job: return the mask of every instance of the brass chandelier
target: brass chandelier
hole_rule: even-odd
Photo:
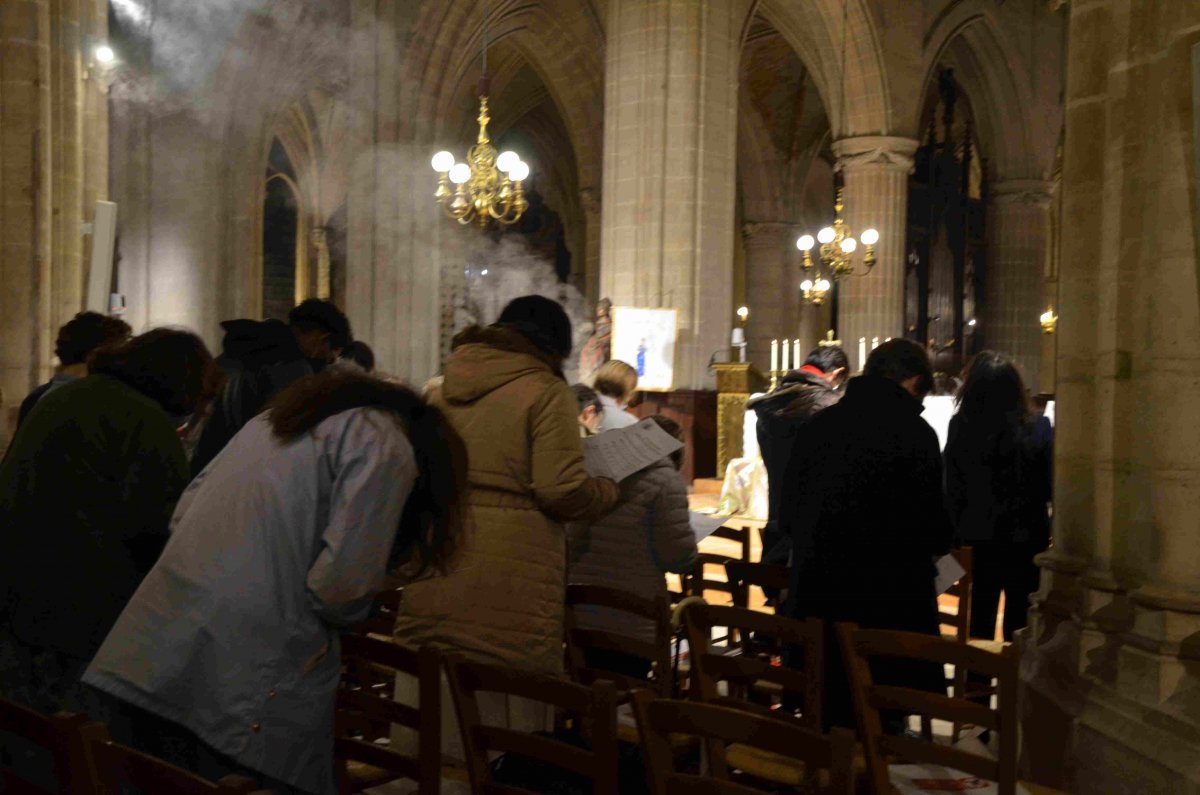
[[[832,287],[832,281],[839,281],[851,275],[867,275],[876,264],[875,245],[879,239],[879,232],[873,228],[865,229],[857,239],[842,217],[844,206],[842,189],[838,188],[835,204],[835,219],[833,224],[818,231],[815,241],[812,235],[806,234],[799,237],[796,245],[804,254],[803,266],[805,277],[800,286],[805,301],[814,305],[823,303]],[[861,242],[863,251],[861,259],[863,270],[859,273],[857,253]],[[812,251],[819,242],[818,256],[821,267],[813,260]]]
[[[479,127],[476,144],[468,150],[466,162],[458,162],[450,151],[439,151],[432,157],[432,166],[439,176],[435,198],[447,216],[463,224],[476,220],[483,229],[493,220],[506,225],[516,222],[528,206],[522,182],[528,178],[530,170],[514,151],[506,151],[498,154],[489,137],[487,126],[490,121],[488,102],[489,82],[487,71],[487,26],[488,10],[485,6],[484,15],[482,70],[479,86],[480,111],[477,120]]]
[[[879,239],[879,232],[873,228],[865,229],[857,239],[843,220],[844,199],[843,190],[840,186],[836,192],[834,224],[820,229],[815,240],[811,234],[802,234],[795,244],[804,253],[803,266],[805,277],[800,286],[804,301],[815,306],[824,303],[834,283],[852,275],[868,275],[876,263],[875,246]],[[841,129],[846,130],[845,91],[846,57],[847,2],[843,0],[841,59],[840,109],[842,121]],[[856,255],[861,241],[863,251],[862,258],[863,271],[858,272]],[[820,267],[814,262],[812,251],[817,242]]]

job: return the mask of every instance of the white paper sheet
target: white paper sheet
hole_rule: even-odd
[[[964,772],[935,765],[888,765],[890,782],[900,795],[927,795],[932,792],[942,794],[955,792],[968,793],[972,795],[998,795],[998,785],[994,782],[983,780]],[[1017,795],[1028,795],[1028,791],[1020,784],[1016,788]]]
[[[704,514],[689,510],[691,528],[696,537],[697,542],[709,536],[731,519],[731,515],[723,514]]]
[[[948,554],[936,560],[937,573],[935,584],[936,594],[943,594],[958,581],[966,572],[953,555]]]
[[[589,474],[594,477],[605,477],[618,482],[651,465],[683,447],[682,443],[667,433],[651,419],[644,419],[634,425],[620,429],[610,430],[584,440],[585,465]]]

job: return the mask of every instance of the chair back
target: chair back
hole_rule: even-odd
[[[607,679],[623,690],[649,687],[662,696],[670,695],[672,686],[670,605],[665,596],[648,599],[617,589],[599,585],[569,584],[566,591],[566,635],[568,670],[575,681],[588,685]],[[582,613],[589,608],[596,608],[617,613],[619,618],[629,618],[638,623],[650,622],[655,630],[653,642],[646,642],[641,636],[615,630],[585,627],[586,619]],[[645,662],[646,677],[636,677],[622,671],[610,670],[603,665],[603,653],[618,654]]]
[[[349,784],[375,786],[401,778],[418,782],[420,795],[435,795],[439,792],[442,766],[441,747],[441,699],[440,656],[429,646],[416,650],[388,641],[346,632],[341,638],[343,677],[337,694],[334,749],[339,778],[344,792],[355,788]],[[418,754],[415,758],[375,741],[390,738],[393,726],[400,726],[418,733]],[[397,702],[393,697],[397,672],[418,679],[419,704],[417,708]],[[369,772],[361,782],[352,770]]]
[[[728,595],[725,598],[732,602],[736,588],[725,576],[724,566],[731,561],[749,561],[751,557],[751,546],[752,528],[748,525],[731,526],[727,525],[717,529],[704,540],[706,548],[712,549],[714,540],[733,543],[720,543],[716,544],[722,551],[708,551],[698,554],[687,584],[687,594],[707,599],[706,594],[712,592]],[[719,572],[719,576],[713,576],[713,568]]]
[[[360,634],[374,634],[391,637],[399,614],[399,608],[403,594],[403,586],[398,582],[390,582],[388,586],[375,595],[368,618],[352,628],[354,632]]]
[[[496,782],[489,764],[489,754],[504,753],[591,780],[595,795],[615,795],[618,791],[618,750],[616,728],[616,688],[611,682],[598,682],[589,687],[558,678],[492,664],[469,662],[459,655],[446,657],[447,676],[460,727],[472,793],[513,793],[525,791]],[[553,737],[482,723],[478,697],[481,692],[499,694],[540,703],[572,715],[589,740],[590,748],[585,748]]]
[[[734,586],[733,603],[735,607],[750,608],[750,587],[756,587],[765,592],[768,588],[778,592],[787,589],[790,572],[788,567],[784,565],[761,563],[754,563],[747,561],[730,561],[725,564],[727,580]]]
[[[22,795],[45,795],[91,793],[91,774],[80,730],[88,722],[84,716],[66,713],[48,716],[27,707],[5,699],[0,699],[0,731],[11,735],[43,752],[52,764],[53,788],[46,787],[50,782],[35,783],[22,763],[26,760],[0,754],[0,793]]]
[[[689,642],[693,691],[702,701],[770,713],[777,717],[792,716],[803,726],[815,729],[821,728],[824,660],[824,631],[822,621],[812,618],[800,620],[734,607],[690,603],[682,613]],[[740,638],[738,647],[719,654],[710,643],[713,627],[727,627]],[[802,706],[798,717],[795,713],[796,701]],[[720,683],[725,685],[727,696],[720,693]]]
[[[97,795],[121,795],[128,788],[138,792],[155,793],[171,793],[175,795],[244,795],[257,791],[257,782],[244,776],[230,775],[215,783],[158,758],[110,740],[106,728],[101,724],[90,724],[82,730],[94,769]]]
[[[854,624],[836,625],[854,699],[856,716],[873,792],[877,795],[890,795],[888,757],[953,768],[997,783],[999,795],[1015,795],[1017,778],[1017,681],[1018,659],[1013,646],[997,654],[954,641],[919,633],[860,629]],[[996,710],[972,700],[901,686],[876,684],[872,677],[871,662],[883,660],[923,661],[939,665],[951,664],[960,669],[998,680]],[[999,740],[998,759],[970,753],[955,747],[903,736],[884,735],[879,711],[888,710],[956,723],[970,723],[990,730]]]
[[[950,552],[966,572],[944,594],[957,600],[957,609],[953,612],[939,600],[938,611],[941,630],[944,635],[952,636],[960,642],[965,643],[969,642],[972,602],[973,580],[973,556],[971,547],[963,547]]]
[[[831,735],[721,705],[656,699],[647,690],[634,694],[634,707],[651,795],[690,795],[694,793],[718,793],[722,795],[739,795],[764,791],[751,787],[745,779],[737,780],[725,758],[726,749],[735,743],[805,763],[806,792],[823,792],[829,795],[851,795],[854,791],[853,763],[854,737],[850,732],[836,728]],[[699,738],[707,749],[708,773],[704,776],[676,771],[671,739],[680,735]],[[821,770],[828,771],[828,787],[819,786]]]

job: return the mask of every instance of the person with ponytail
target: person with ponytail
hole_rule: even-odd
[[[442,570],[457,547],[468,463],[461,440],[440,413],[407,388],[357,373],[336,371],[304,377],[281,392],[187,488],[173,517],[171,540],[97,653],[83,681],[121,701],[131,743],[214,780],[230,773],[244,773],[281,792],[336,793],[331,733],[340,671],[339,629],[364,620],[390,569],[402,564],[417,572]]]
[[[1053,433],[1048,420],[1034,413],[1021,376],[1015,365],[997,352],[983,351],[972,360],[957,399],[959,410],[951,421],[944,455],[947,501],[958,544],[973,547],[974,583],[970,636],[990,640],[994,638],[1000,593],[1005,593],[1004,640],[1012,640],[1015,631],[1025,626],[1030,594],[1038,588],[1038,570],[1032,559],[1049,545]]]

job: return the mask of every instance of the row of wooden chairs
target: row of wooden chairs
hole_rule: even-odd
[[[592,782],[595,793],[617,792],[618,704],[631,702],[651,789],[655,792],[751,792],[759,784],[819,787],[813,791],[849,793],[851,737],[840,732],[821,734],[821,692],[825,631],[818,620],[798,621],[741,608],[691,603],[683,613],[693,652],[689,701],[675,699],[650,673],[662,658],[646,651],[648,677],[644,680],[622,679],[576,662],[574,682],[464,660],[454,654],[439,658],[432,650],[411,651],[386,640],[347,635],[342,643],[348,682],[339,700],[337,750],[345,793],[401,777],[417,780],[422,793],[437,793],[446,763],[440,750],[440,669],[445,670],[460,727],[472,792],[506,792],[488,761],[496,752],[531,759]],[[867,630],[840,624],[837,634],[850,675],[870,792],[891,794],[888,764],[901,760],[945,766],[997,782],[1002,795],[1015,793],[1017,733],[1015,706],[1016,659],[1011,650],[996,654],[934,636]],[[998,682],[996,708],[962,698],[873,682],[871,660],[897,658],[955,665]],[[477,699],[480,692],[498,693],[547,704],[580,730],[582,745],[483,723]],[[881,713],[884,709],[979,726],[994,732],[1000,756],[977,756],[959,748],[884,733]],[[705,770],[676,770],[678,739],[683,735],[695,737],[704,748]],[[394,675],[399,670],[421,681],[419,707],[397,705],[391,698]],[[392,723],[418,732],[419,753],[411,758],[376,741],[390,734]],[[716,626],[738,633],[733,648],[712,647],[708,641]],[[785,777],[764,773],[752,763],[766,758],[789,772]],[[718,784],[696,790],[700,775]]]
[[[0,699],[0,732],[16,739],[0,748],[0,791],[8,795],[120,795],[128,789],[151,795],[244,795],[258,791],[257,782],[242,776],[228,776],[216,782],[208,781],[157,758],[112,741],[105,726],[80,715],[63,713],[48,716],[11,701]],[[50,764],[38,764],[42,756]]]

